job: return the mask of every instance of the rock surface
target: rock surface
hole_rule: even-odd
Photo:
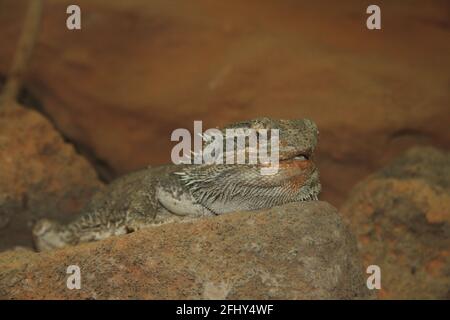
[[[0,253],[0,298],[7,299],[115,299],[119,298],[158,299],[323,299],[349,299],[370,297],[364,279],[355,241],[335,209],[325,202],[311,202],[300,204],[291,204],[260,212],[244,212],[180,223],[172,223],[101,241],[44,253],[20,251]],[[67,275],[66,270],[69,265],[78,265],[81,270],[81,290],[69,290],[66,286]]]
[[[170,134],[175,128],[192,128],[192,120],[203,120],[206,128],[257,116],[288,118],[310,117],[319,124],[321,139],[317,156],[324,186],[323,199],[339,206],[355,183],[389,162],[394,157],[410,146],[423,143],[450,147],[449,114],[449,62],[450,51],[448,14],[450,2],[413,0],[407,2],[382,1],[382,30],[372,32],[366,28],[366,3],[359,0],[339,1],[317,1],[235,0],[216,2],[201,0],[187,3],[183,0],[124,1],[80,0],[76,2],[82,8],[82,31],[71,31],[66,28],[66,1],[48,0],[45,4],[43,26],[31,65],[27,86],[41,102],[64,135],[83,146],[115,174],[122,174],[141,167],[169,162],[171,149]],[[5,73],[11,62],[27,1],[21,0],[2,0],[0,6],[0,73]]]
[[[450,299],[450,153],[439,151],[433,148],[418,147],[412,149],[393,163],[359,184],[355,189],[341,211],[350,224],[358,239],[360,249],[363,255],[365,265],[375,264],[381,267],[382,290],[378,293],[380,298],[397,299]]]
[[[32,247],[31,227],[38,218],[49,217],[62,221],[66,220],[79,210],[97,189],[98,191],[103,185],[98,179],[95,171],[85,159],[77,154],[72,146],[64,141],[49,121],[37,112],[16,105],[0,110],[0,251],[15,246]]]

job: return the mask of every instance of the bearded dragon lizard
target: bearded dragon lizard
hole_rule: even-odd
[[[308,119],[296,120],[275,120],[267,118],[259,118],[253,120],[231,124],[223,128],[275,129],[279,129],[279,170],[274,175],[261,175],[260,169],[262,164],[199,164],[166,165],[146,169],[126,175],[113,182],[104,190],[95,195],[81,213],[71,222],[65,225],[45,219],[39,221],[33,228],[33,237],[37,250],[43,251],[84,242],[99,240],[115,235],[121,235],[146,227],[174,221],[218,215],[231,212],[262,209],[293,202],[317,200],[321,189],[318,170],[311,159],[318,140],[318,129],[314,122]]]

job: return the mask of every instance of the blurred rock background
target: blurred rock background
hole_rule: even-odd
[[[225,1],[140,0],[120,1],[88,0],[76,1],[82,11],[82,31],[71,31],[66,28],[66,8],[72,1],[46,0],[42,26],[26,79],[21,102],[32,110],[3,111],[0,132],[0,199],[4,199],[0,219],[0,250],[18,245],[30,246],[29,225],[40,215],[65,218],[76,211],[102,183],[138,168],[170,162],[170,133],[177,128],[192,128],[193,120],[204,120],[204,129],[259,116],[283,118],[310,118],[317,122],[321,135],[316,157],[321,173],[323,188],[321,199],[343,209],[344,216],[353,216],[352,206],[359,201],[352,197],[345,203],[353,187],[372,173],[386,166],[411,147],[421,145],[433,146],[443,150],[450,148],[450,4],[447,0],[397,2],[376,1],[381,8],[382,30],[371,31],[366,28],[366,1],[315,1],[273,0]],[[20,0],[0,0],[0,77],[5,78],[15,51],[27,2]],[[442,268],[445,280],[424,282],[424,287],[440,283],[437,290],[426,290],[426,297],[447,297],[448,269]],[[415,264],[421,267],[433,259],[449,263],[444,249],[430,249],[431,253]],[[397,213],[388,200],[377,204],[386,214],[387,225]],[[385,297],[417,297],[414,293],[390,288],[381,294]],[[16,227],[11,227],[14,211],[28,216]],[[445,248],[448,244],[448,225],[443,225],[440,244]],[[449,217],[449,208],[444,201],[438,214]],[[355,229],[355,220],[367,225],[361,215],[349,222]],[[415,197],[398,192],[398,198]],[[396,188],[389,196],[396,201]],[[401,262],[410,269],[411,260]],[[438,162],[429,161],[428,165],[436,167]],[[429,224],[427,220],[416,220],[420,224]],[[403,288],[409,279],[401,278]],[[371,237],[360,235],[366,242]]]
[[[26,85],[62,134],[87,153],[106,179],[152,164],[170,162],[170,133],[176,128],[192,128],[193,120],[203,120],[206,128],[261,115],[283,118],[313,118],[321,130],[320,150],[317,156],[324,186],[323,199],[340,206],[350,189],[357,181],[384,164],[411,145],[427,143],[443,147],[450,147],[449,80],[450,76],[449,1],[417,1],[403,2],[379,1],[382,13],[382,31],[370,31],[365,27],[367,2],[363,1],[245,1],[147,1],[143,0],[117,1],[83,0],[77,2],[82,10],[82,31],[70,31],[65,27],[67,1],[46,0],[42,28],[32,61]],[[5,74],[11,62],[20,30],[26,1],[2,0],[0,8],[0,73]]]
[[[411,149],[388,166],[380,170],[358,184],[351,193],[341,211],[357,238],[365,265],[377,264],[382,270],[382,288],[379,292],[380,298],[397,299],[450,299],[450,152],[444,152],[428,147],[417,147]]]

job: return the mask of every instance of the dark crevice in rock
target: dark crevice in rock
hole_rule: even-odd
[[[389,141],[394,141],[407,138],[408,139],[413,139],[418,141],[416,142],[428,142],[429,138],[428,134],[419,130],[411,128],[403,128],[391,133],[389,136]]]
[[[75,149],[77,153],[86,158],[95,170],[96,171],[100,181],[107,183],[111,182],[117,175],[114,169],[103,159],[99,158],[91,148],[72,139],[66,135],[64,133],[58,126],[58,125],[51,115],[46,111],[40,100],[25,87],[22,87],[19,94],[18,102],[25,107],[37,111],[47,119],[59,133],[65,142],[72,145]],[[0,91],[2,90],[6,77],[0,73]]]

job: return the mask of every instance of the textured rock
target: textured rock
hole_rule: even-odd
[[[51,217],[63,221],[69,218],[81,208],[94,192],[102,187],[102,183],[98,180],[95,172],[88,162],[77,154],[71,145],[64,142],[60,135],[54,128],[51,123],[37,112],[18,106],[12,106],[0,110],[0,250],[16,246],[26,246],[31,247],[31,226],[38,218]]]
[[[350,198],[342,208],[342,212],[351,225],[358,239],[359,244],[366,265],[375,264],[381,266],[382,280],[382,289],[379,295],[381,298],[404,299],[432,298],[437,299],[450,299],[450,153],[439,151],[433,148],[418,147],[411,150],[390,165],[356,186]]]
[[[356,243],[334,208],[324,202],[311,202],[302,204],[291,204],[260,212],[244,212],[180,223],[172,223],[101,241],[44,253],[19,251],[0,254],[0,298],[16,298],[111,299],[122,298],[159,299],[303,299],[321,298],[348,299],[369,297],[356,248]],[[68,290],[66,286],[66,268],[70,265],[78,265],[81,270],[81,290]]]
[[[421,143],[450,147],[449,114],[449,61],[450,51],[448,15],[450,1],[410,1],[406,4],[394,1],[382,1],[382,31],[368,31],[365,25],[367,3],[358,0],[340,1],[317,1],[235,0],[216,2],[201,0],[187,3],[183,0],[124,1],[80,0],[76,2],[82,9],[82,31],[69,31],[65,26],[67,1],[47,0],[41,33],[31,65],[27,86],[42,103],[64,135],[77,142],[118,175],[146,165],[165,163],[170,160],[170,133],[176,128],[192,128],[192,120],[203,120],[205,128],[263,115],[281,118],[312,118],[319,126],[322,135],[317,156],[324,187],[322,198],[338,206],[355,183],[389,161],[410,146]],[[2,0],[0,7],[0,73],[5,73],[10,64],[23,17],[25,0]]]

